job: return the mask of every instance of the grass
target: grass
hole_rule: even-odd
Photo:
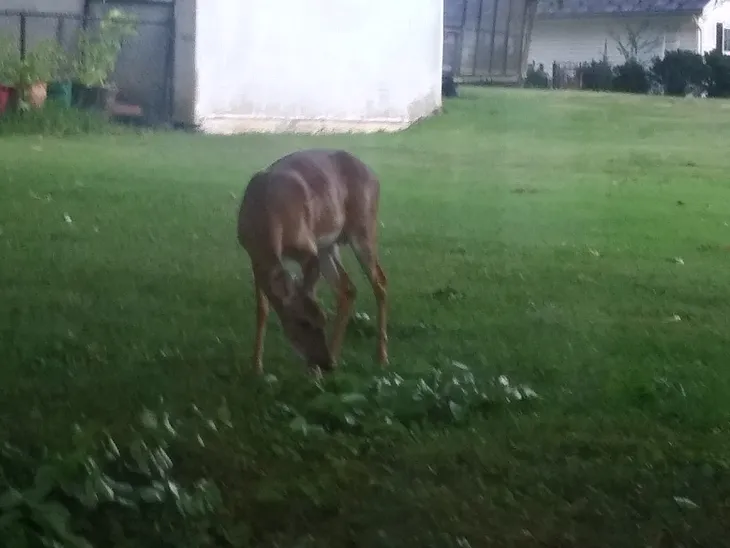
[[[160,406],[182,415],[193,405],[214,410],[227,400],[234,428],[180,456],[187,475],[211,477],[222,488],[228,517],[249,527],[251,546],[727,546],[730,527],[730,371],[728,367],[730,272],[730,196],[726,142],[730,136],[730,106],[726,102],[580,93],[467,89],[461,99],[446,102],[445,113],[398,135],[206,137],[168,132],[67,137],[10,136],[0,139],[0,387],[0,437],[21,446],[64,447],[74,422],[100,425],[123,438],[143,407]],[[235,213],[249,174],[285,153],[306,146],[344,146],[370,163],[382,177],[381,254],[390,283],[390,352],[393,370],[407,376],[446,359],[466,363],[482,382],[501,375],[534,388],[541,398],[528,404],[499,405],[461,425],[427,424],[410,430],[374,428],[365,435],[343,431],[304,437],[271,418],[272,395],[250,371],[254,315],[248,260],[235,241]],[[295,406],[307,404],[304,371],[271,316],[264,367],[280,379],[274,396]],[[376,374],[374,339],[368,329],[352,329],[347,338],[342,373],[366,380]],[[346,262],[360,289],[357,309],[375,317],[374,299],[348,252]]]

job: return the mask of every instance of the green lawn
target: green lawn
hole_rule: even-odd
[[[445,103],[445,113],[400,134],[360,136],[245,136],[229,138],[172,133],[60,137],[0,137],[0,438],[21,446],[65,447],[74,423],[101,426],[123,439],[145,406],[186,414],[193,404],[212,413],[226,398],[234,428],[178,456],[187,477],[209,476],[221,487],[229,519],[249,525],[254,546],[273,546],[497,546],[730,546],[730,154],[730,103],[584,93],[465,89],[462,98]],[[237,245],[234,219],[249,174],[290,150],[306,146],[343,146],[371,164],[382,178],[380,246],[383,266],[389,278],[391,369],[405,376],[450,359],[462,362],[484,383],[500,375],[535,389],[539,400],[497,405],[463,425],[426,425],[413,431],[369,425],[366,432],[303,436],[272,416],[272,399],[289,397],[295,406],[306,397],[304,370],[271,315],[264,367],[278,377],[277,389],[265,389],[251,371],[254,313],[248,258]],[[375,341],[368,329],[353,329],[346,339],[341,374],[376,375]],[[357,310],[376,316],[373,295],[347,250],[347,262],[359,289]]]

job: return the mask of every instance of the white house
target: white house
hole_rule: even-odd
[[[157,111],[165,100],[171,104],[172,122],[197,125],[205,132],[226,134],[253,131],[347,131],[400,130],[437,110],[441,104],[441,80],[443,53],[443,0],[133,0],[0,0],[0,32],[18,38],[19,18],[2,10],[21,10],[35,14],[26,20],[28,44],[59,34],[58,12],[65,14],[64,41],[70,42],[82,16],[99,17],[105,9],[118,8],[135,13],[141,22],[140,33],[122,53],[114,79],[122,94]],[[169,39],[170,29],[174,29],[174,41]]]
[[[538,64],[542,63],[548,71],[552,63],[576,63],[602,59],[604,52],[611,63],[622,63],[625,59],[622,48],[633,49],[638,58],[645,61],[671,50],[686,49],[701,53],[715,49],[717,23],[730,26],[730,1],[726,0],[540,0],[533,30],[529,56],[529,60]],[[727,53],[730,48],[730,29],[723,38],[723,48]]]

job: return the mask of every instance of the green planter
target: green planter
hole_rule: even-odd
[[[72,86],[71,82],[51,82],[48,87],[48,94],[47,99],[66,108],[70,108],[72,101]]]

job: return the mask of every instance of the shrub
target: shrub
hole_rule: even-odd
[[[442,72],[442,97],[449,98],[458,97],[458,88],[457,84],[454,79],[453,75],[449,72]]]
[[[704,59],[707,69],[707,92],[709,97],[730,97],[730,57],[715,50],[706,54]]]
[[[688,50],[668,51],[663,58],[655,57],[652,63],[651,71],[652,75],[660,83],[665,94],[673,96],[682,96],[693,90],[705,91],[709,74],[709,67],[704,63],[702,55]]]
[[[648,92],[650,88],[650,81],[648,73],[645,67],[637,61],[632,59],[621,65],[614,68],[613,81],[613,89],[620,92],[644,94]]]
[[[524,85],[528,88],[549,88],[549,79],[543,64],[540,64],[536,70],[533,62],[533,64],[528,67]]]
[[[597,91],[608,91],[612,89],[613,85],[613,75],[611,66],[607,60],[596,61],[594,60],[589,63],[581,63],[578,69],[578,75],[581,82],[582,89]]]

